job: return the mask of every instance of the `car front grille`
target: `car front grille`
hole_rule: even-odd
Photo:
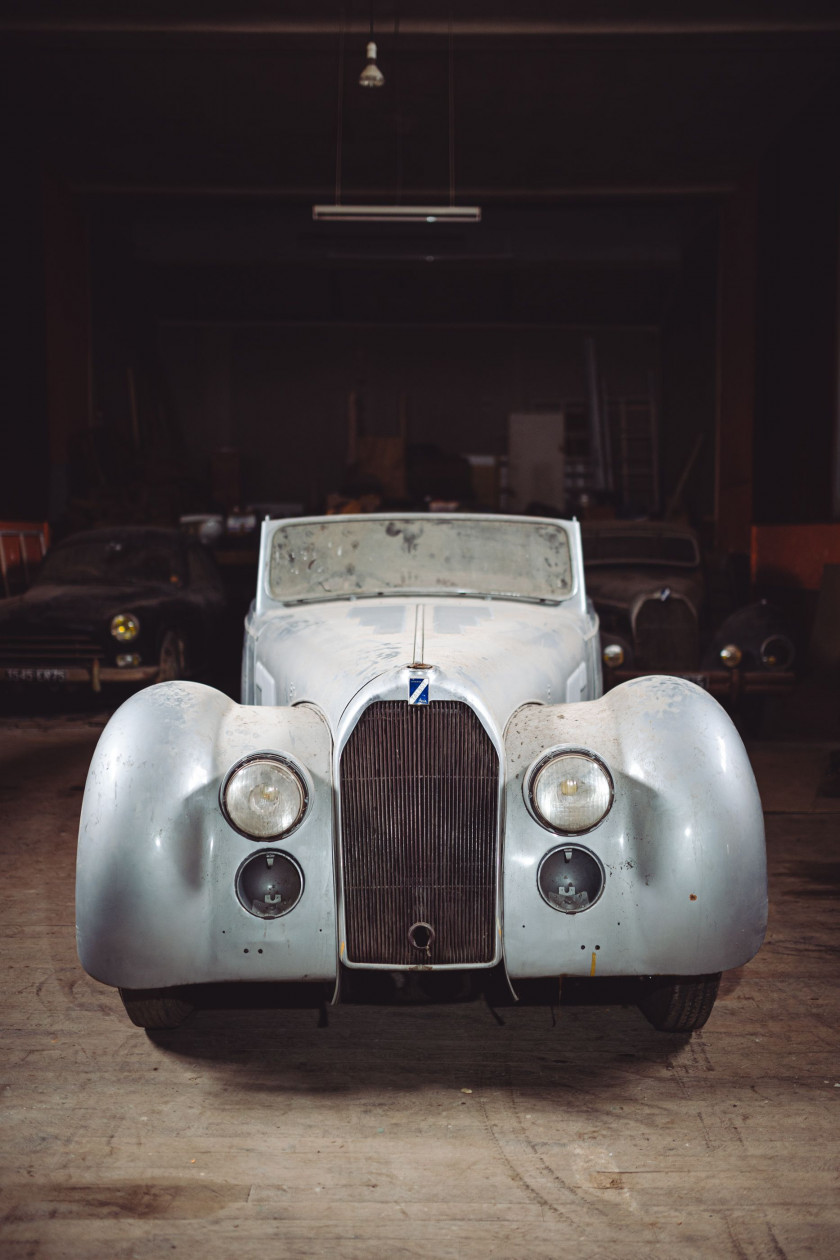
[[[0,634],[0,666],[59,666],[89,665],[96,658],[102,659],[104,655],[102,647],[94,638],[83,634],[68,635],[28,634]]]
[[[697,619],[690,605],[681,598],[669,597],[663,600],[659,596],[643,601],[637,612],[635,623],[636,664],[638,668],[660,671],[688,671],[697,669],[699,656],[699,639]]]
[[[340,769],[341,833],[347,962],[395,966],[490,964],[495,951],[499,761],[496,750],[473,710],[459,701],[437,701],[421,707],[401,702],[375,702],[364,711],[343,752]]]

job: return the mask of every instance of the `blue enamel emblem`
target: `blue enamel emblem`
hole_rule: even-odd
[[[409,688],[408,703],[411,705],[427,705],[429,702],[429,682],[428,678],[422,677],[409,677]]]

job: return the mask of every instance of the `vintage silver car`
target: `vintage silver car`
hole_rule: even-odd
[[[317,982],[337,1002],[364,976],[389,981],[500,977],[514,997],[537,979],[627,977],[643,1012],[658,1029],[687,1033],[706,1022],[722,971],[746,963],[761,946],[767,916],[763,814],[747,754],[727,714],[710,695],[684,678],[636,678],[602,695],[598,621],[585,592],[578,523],[500,516],[397,514],[266,521],[262,528],[258,591],[246,622],[241,705],[202,683],[166,682],[133,696],[113,715],[95,751],[84,796],[78,848],[77,931],[80,960],[92,976],[119,989],[129,1016],[142,1027],[174,1026],[188,1013],[195,986],[224,982]]]

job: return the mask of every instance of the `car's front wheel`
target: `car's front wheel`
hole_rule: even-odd
[[[722,973],[713,973],[706,975],[686,977],[672,976],[652,977],[643,983],[643,992],[637,1003],[642,1013],[657,1030],[678,1033],[690,1033],[703,1027],[710,1015],[716,998]]]
[[[148,1029],[171,1029],[179,1026],[195,1008],[182,998],[177,990],[165,989],[129,989],[119,988],[119,994],[129,1018],[136,1026]]]

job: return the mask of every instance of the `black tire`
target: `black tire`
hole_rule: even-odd
[[[175,631],[167,631],[162,639],[159,654],[159,667],[156,681],[161,682],[174,680],[186,677],[186,651],[183,639]]]
[[[180,996],[177,990],[165,989],[142,989],[138,990],[119,988],[119,994],[129,1018],[136,1026],[147,1029],[169,1029],[178,1027],[192,1012],[194,1007]]]
[[[687,977],[653,977],[644,983],[643,994],[638,1001],[639,1009],[653,1027],[660,1031],[679,1033],[690,1033],[703,1027],[711,1014],[718,991],[721,972],[706,975]]]

